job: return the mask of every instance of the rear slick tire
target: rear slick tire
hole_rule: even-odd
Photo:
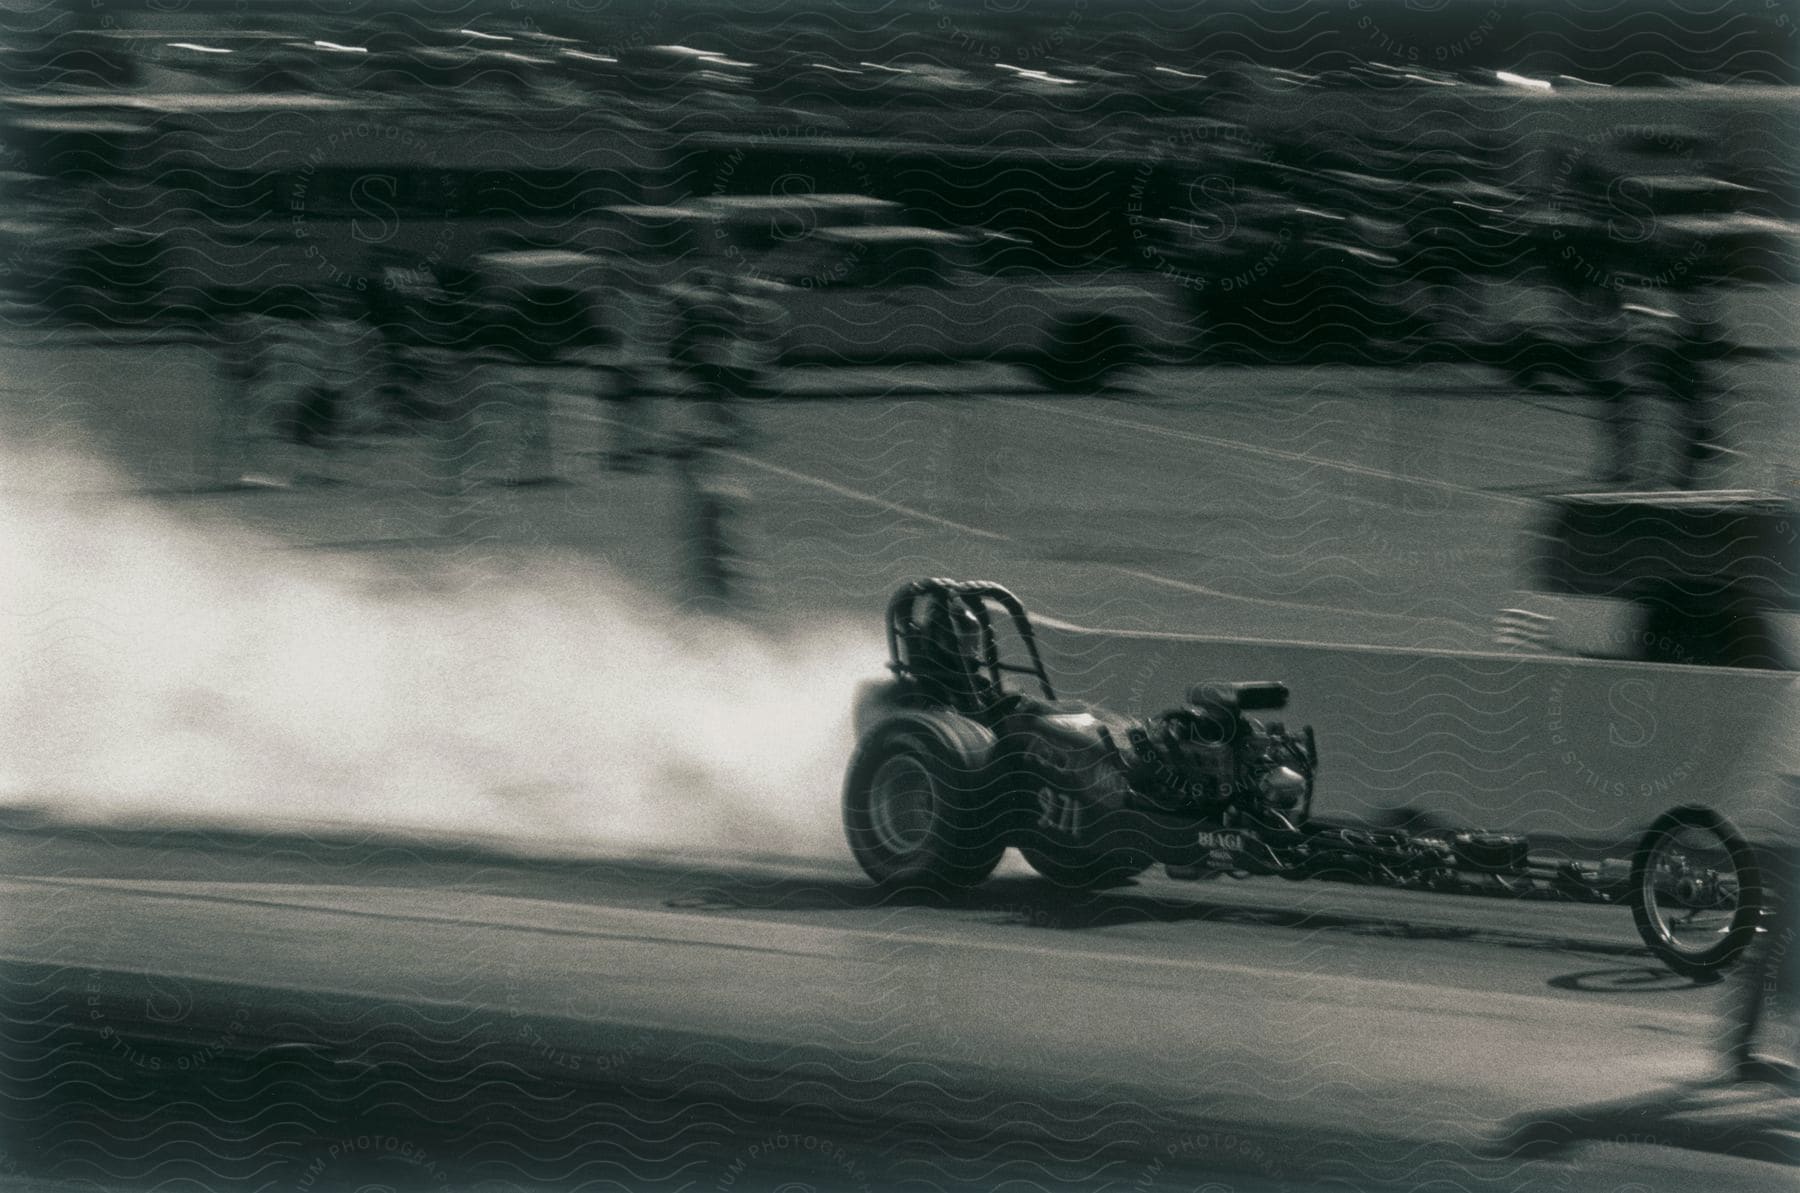
[[[851,852],[865,873],[885,892],[917,887],[943,894],[967,889],[987,879],[1005,851],[990,764],[994,741],[989,731],[959,716],[897,717],[873,726],[859,744],[847,770],[843,794],[844,827]]]

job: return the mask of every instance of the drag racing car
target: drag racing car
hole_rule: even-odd
[[[1750,846],[1726,819],[1705,807],[1672,808],[1644,833],[1631,859],[1592,863],[1535,857],[1519,834],[1442,828],[1408,831],[1335,824],[1311,816],[1319,754],[1314,732],[1253,716],[1285,708],[1289,692],[1280,682],[1199,683],[1179,707],[1139,718],[1056,697],[1025,608],[1008,589],[989,583],[927,578],[902,586],[887,606],[890,677],[864,685],[855,712],[858,742],[847,768],[841,804],[849,847],[863,871],[883,889],[965,890],[987,879],[1010,846],[1039,874],[1066,887],[1093,888],[1119,884],[1160,863],[1175,878],[1270,875],[1291,879],[1326,878],[1426,889],[1550,895],[1629,905],[1645,945],[1675,972],[1700,979],[1718,974],[1750,943],[1762,912],[1762,885]]]

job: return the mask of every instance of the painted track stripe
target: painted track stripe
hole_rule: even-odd
[[[1368,610],[1357,610],[1270,598],[1237,595],[1121,565],[1100,565],[1116,574],[1192,594],[1307,612],[1345,615],[1368,619],[1401,621],[1411,624],[1434,622],[1458,626],[1465,624],[1450,618],[1428,617],[1407,613],[1391,613]]]
[[[1067,946],[898,929],[802,925],[779,920],[721,919],[716,913],[590,905],[593,921],[579,926],[555,926],[478,914],[481,906],[530,913],[538,902],[509,896],[436,891],[429,888],[380,888],[381,892],[436,900],[446,893],[461,894],[474,907],[400,912],[365,907],[371,889],[350,885],[315,889],[326,898],[282,897],[292,885],[259,895],[233,883],[234,894],[217,894],[214,884],[179,880],[105,879],[48,875],[0,877],[0,890],[87,889],[97,893],[199,905],[237,905],[334,917],[350,917],[402,924],[435,924],[589,939],[650,947],[719,949],[823,960],[856,961],[858,951],[842,949],[841,942],[918,946],[1109,967],[1119,972],[1140,969],[1176,974],[1216,973],[1287,986],[1313,981],[1400,997],[1445,989],[1437,983],[1401,978],[1344,974],[1306,974],[1289,966],[1226,961],[1201,954],[1170,957],[1148,941],[1142,950],[1124,950],[1103,941],[1072,950]],[[1547,1006],[1566,1016],[1574,1007],[1566,996],[1552,994],[1483,991],[1487,1002],[1540,1015]],[[1664,1020],[1710,1023],[1713,1016],[1705,1012],[1662,1011]],[[0,948],[0,960],[27,963],[43,959],[25,950]],[[1442,922],[1401,913],[1393,919],[1409,923]],[[754,926],[773,939],[757,942],[746,939]],[[1596,1005],[1581,1010],[1611,1013]]]
[[[928,513],[906,505],[856,490],[829,480],[778,465],[741,453],[728,451],[720,453],[723,457],[744,465],[761,469],[800,483],[823,489],[847,499],[875,506],[917,520],[945,527],[972,536],[992,541],[1015,542],[1009,535],[987,530]]]
[[[933,514],[808,473],[778,465],[741,452],[723,451],[719,455],[742,465],[778,475],[793,482],[818,488],[849,500],[871,505],[910,518],[990,541],[1017,544],[1019,540],[1004,533],[985,529]],[[1227,592],[1150,572],[1111,564],[1095,564],[1097,568],[1113,574],[1219,600],[1333,616],[1414,623],[1429,620],[1460,627],[1466,624],[1450,618],[1422,618],[1414,614],[1401,614],[1315,604]],[[595,415],[601,424],[620,425],[617,420]],[[664,439],[676,438],[672,433],[657,431],[651,435]]]
[[[1020,406],[1039,414],[1082,420],[1134,432],[1227,448],[1241,453],[1345,472],[1395,483],[1412,485],[1513,506],[1529,506],[1535,504],[1532,500],[1368,466],[1221,437],[1063,407],[1027,399],[997,396],[989,400]]]

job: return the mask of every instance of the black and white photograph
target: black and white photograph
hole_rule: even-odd
[[[0,0],[0,1191],[52,1193],[1763,1193],[1800,1184],[1800,10],[1788,0]]]

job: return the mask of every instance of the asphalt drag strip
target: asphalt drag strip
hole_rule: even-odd
[[[1175,884],[1152,878],[1118,892],[1068,893],[1013,871],[959,902],[878,899],[840,860],[704,857],[534,859],[481,848],[303,836],[38,828],[4,833],[4,1120],[6,1159],[24,1177],[103,1188],[708,1189],[1070,1188],[1074,1189],[1769,1188],[1796,1160],[1781,1098],[1704,1082],[1718,989],[1656,979],[1610,908],[1511,907],[1320,884]]]

